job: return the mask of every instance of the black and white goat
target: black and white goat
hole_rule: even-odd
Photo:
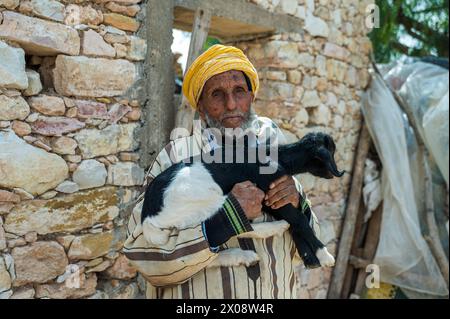
[[[236,183],[249,180],[266,193],[271,183],[283,175],[294,175],[307,172],[319,177],[325,178],[340,177],[344,173],[338,171],[334,159],[335,145],[331,136],[321,133],[310,133],[295,143],[278,146],[278,157],[275,163],[273,159],[269,163],[258,160],[253,164],[246,159],[243,163],[228,163],[220,162],[207,163],[197,158],[190,158],[187,162],[183,161],[173,165],[157,176],[147,188],[142,210],[142,217],[143,233],[147,241],[157,244],[163,244],[167,242],[171,227],[181,229],[198,224],[208,219],[222,207],[226,197]],[[315,235],[308,222],[307,217],[290,204],[276,210],[263,205],[263,211],[272,215],[278,220],[285,220],[290,226],[293,239],[305,266],[312,268],[322,266],[334,266],[334,258]],[[275,166],[274,174],[260,174],[260,168],[269,164]],[[253,223],[254,230],[258,225]]]

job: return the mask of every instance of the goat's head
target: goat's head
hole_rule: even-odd
[[[329,179],[335,177],[333,176],[340,177],[345,173],[338,171],[334,158],[336,147],[332,137],[324,133],[317,132],[319,133],[310,133],[306,135],[299,141],[281,148],[280,157],[281,155],[280,162],[290,174],[309,173],[319,177]]]
[[[337,167],[334,157],[336,147],[331,135],[319,132],[317,133],[310,133],[306,135],[301,139],[300,143],[308,149],[307,159],[304,164],[304,170],[316,176],[329,179],[343,176],[344,171],[340,172]]]

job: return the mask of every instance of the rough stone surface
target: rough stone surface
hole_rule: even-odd
[[[100,34],[92,30],[83,31],[82,43],[81,48],[82,46],[82,54],[87,56],[100,57],[115,57],[116,53],[114,48],[110,45],[104,41]]]
[[[6,231],[14,234],[23,235],[31,231],[35,231],[42,235],[52,233],[78,231],[82,229],[90,227],[98,223],[105,222],[117,217],[118,211],[119,198],[115,188],[109,187],[81,192],[63,196],[47,200],[36,200],[17,204],[6,217],[4,227]]]
[[[28,86],[28,81],[27,76],[25,72],[25,56],[24,51],[20,48],[11,47],[4,42],[0,40],[0,88],[22,89],[26,89]],[[1,27],[1,20],[0,22],[0,29]]]
[[[110,25],[117,28],[122,30],[135,32],[139,29],[140,23],[134,19],[120,14],[114,13],[103,14],[105,24]]]
[[[111,60],[100,58],[89,58],[81,56],[73,57],[60,55],[56,58],[54,73],[56,91],[62,95],[70,96],[103,97],[114,96],[123,94],[134,82],[136,74],[135,66],[127,60]]]
[[[283,12],[288,14],[293,15],[295,14],[297,10],[298,2],[297,0],[281,0],[280,4]]]
[[[7,247],[6,240],[6,235],[2,225],[0,223],[0,251],[3,250]],[[1,206],[0,208],[0,213],[1,211]]]
[[[320,230],[321,237],[320,239],[324,245],[326,245],[335,238],[336,238],[336,235],[333,224],[332,222],[328,220],[323,220],[325,221],[321,221],[320,226],[321,232]]]
[[[15,120],[15,121],[12,122],[11,127],[14,132],[19,136],[25,136],[30,134],[31,133],[31,129],[30,125],[25,122],[23,122]]]
[[[29,200],[34,199],[34,196],[23,189],[21,188],[13,188],[14,193],[15,193],[20,196],[21,200]]]
[[[19,0],[0,0],[0,7],[4,7],[11,10],[16,8],[19,4]]]
[[[73,118],[57,117],[43,117],[43,116],[31,124],[33,132],[46,136],[60,136],[67,133],[73,132],[85,127],[85,123],[83,123]]]
[[[120,186],[127,186],[142,185],[145,174],[144,170],[140,166],[135,163],[131,162],[119,162],[109,166],[108,171],[108,184]]]
[[[333,43],[331,43],[327,42],[324,47],[323,54],[326,56],[340,60],[346,61],[348,60],[350,56],[350,52],[346,49]]]
[[[90,234],[77,237],[73,240],[69,250],[68,255],[69,259],[74,260],[88,260],[92,259],[108,254],[111,250],[115,250],[119,249],[121,245],[115,238],[113,231],[103,232],[105,233],[94,234]]]
[[[73,174],[73,181],[78,184],[80,189],[85,189],[103,186],[106,182],[107,172],[104,164],[99,162],[95,160],[83,160]]]
[[[56,191],[69,194],[77,192],[79,189],[79,185],[71,181],[64,181],[64,182],[60,184],[56,187]]]
[[[321,101],[316,91],[306,91],[303,96],[302,103],[303,106],[306,107],[314,107],[320,105]]]
[[[59,283],[39,285],[36,288],[36,298],[66,299],[77,299],[93,295],[96,291],[97,282],[97,278],[95,274],[86,275],[82,273],[80,274],[74,273],[69,283],[65,282],[63,283]]]
[[[0,120],[4,120],[8,121],[18,119],[23,120],[27,117],[30,112],[30,108],[26,101],[20,96],[14,97],[8,97],[5,95],[0,95]]]
[[[0,202],[12,202],[16,203],[20,202],[20,196],[11,192],[4,190],[0,190]]]
[[[92,118],[99,119],[108,119],[109,117],[106,105],[103,103],[96,102],[87,100],[75,100],[74,103],[76,107],[77,111],[77,116],[80,118],[88,119]]]
[[[111,267],[104,272],[107,276],[112,278],[124,280],[128,280],[134,278],[137,274],[137,273],[136,269],[132,266],[127,258],[123,255],[121,255],[121,256],[117,258],[112,267]]]
[[[35,295],[35,291],[33,287],[27,286],[23,286],[25,287],[21,287],[15,290],[13,294],[10,298],[11,299],[33,299]]]
[[[62,158],[57,155],[48,153],[27,143],[19,138],[13,132],[0,132],[0,149],[3,149],[0,153],[0,186],[8,188],[19,187],[34,195],[39,195],[56,186],[61,182],[66,179],[68,172],[67,164]]]
[[[314,16],[313,14],[308,11],[306,14],[305,26],[305,30],[312,36],[328,37],[329,33],[329,28],[326,22],[323,20],[319,18]]]
[[[122,14],[134,17],[140,9],[140,6],[136,5],[126,6],[120,5],[114,2],[109,2],[104,6],[113,12]]]
[[[131,36],[130,39],[130,43],[128,51],[127,58],[133,61],[141,61],[145,59],[145,57],[147,50],[147,45],[145,40],[141,38],[133,36]]]
[[[33,14],[39,17],[59,22],[63,22],[64,18],[64,14],[65,6],[58,1],[50,0],[31,0],[30,5]]]
[[[141,111],[139,108],[133,108],[130,112],[126,114],[126,116],[129,120],[134,121],[138,121],[141,117],[142,112]]]
[[[86,25],[97,25],[103,22],[103,16],[102,12],[91,7],[90,5],[83,7],[73,4],[69,4],[65,10],[65,18],[64,20],[65,24],[73,26]]]
[[[77,147],[77,142],[72,138],[64,136],[60,137],[59,137],[52,139],[51,145],[53,152],[54,152],[61,155],[73,155],[75,154],[75,150]]]
[[[55,242],[36,242],[28,246],[14,248],[11,253],[14,260],[16,277],[13,283],[14,286],[21,286],[30,283],[44,283],[52,279],[65,272],[68,261],[66,255],[62,246]]]
[[[47,115],[56,116],[65,115],[65,104],[63,99],[59,97],[53,96],[43,95],[38,96],[30,98],[29,103],[32,108],[41,113]]]
[[[112,105],[109,111],[108,110],[109,122],[111,124],[116,123],[123,118],[126,114],[132,110],[129,106],[117,103],[113,105]]]
[[[274,61],[273,64],[279,65],[280,67],[293,68],[299,66],[299,57],[298,46],[294,43],[290,42],[278,41],[272,41],[268,43],[265,49],[267,57],[265,58],[269,58],[273,57]]]
[[[0,293],[2,293],[10,289],[11,287],[11,278],[6,266],[5,262],[2,256],[0,254]]]
[[[124,151],[134,151],[137,147],[137,143],[133,137],[134,132],[138,127],[140,125],[133,123],[120,125],[114,124],[109,126],[102,130],[86,129],[82,130],[76,134],[74,138],[77,140],[83,158],[90,158],[112,154]]]
[[[29,17],[15,12],[6,11],[2,13],[3,15],[3,22],[0,26],[0,38],[4,38],[18,43],[24,49],[26,53],[41,56],[46,56],[55,55],[60,53],[72,55],[78,55],[80,50],[80,39],[76,30],[67,26],[53,22],[49,22],[38,18]]]
[[[23,95],[26,96],[33,96],[39,94],[42,90],[43,89],[42,84],[40,80],[40,76],[39,73],[33,70],[27,68],[26,73],[28,80],[28,85],[27,89],[23,91]]]

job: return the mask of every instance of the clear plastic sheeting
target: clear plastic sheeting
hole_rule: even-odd
[[[449,185],[449,95],[449,75],[448,70],[432,64],[420,62],[408,63],[410,64],[399,63],[393,64],[390,69],[384,76],[384,78],[392,90],[395,90],[405,103],[409,107],[413,113],[421,135],[426,145],[446,182],[447,189]]]
[[[383,214],[380,237],[374,263],[380,267],[381,281],[385,282],[404,288],[405,292],[412,291],[410,298],[423,294],[435,296],[448,296],[448,290],[434,258],[426,242],[422,237],[415,189],[410,163],[410,151],[416,147],[414,139],[408,138],[410,128],[405,125],[405,118],[387,86],[379,75],[372,72],[372,79],[370,87],[366,93],[362,107],[365,120],[383,166],[381,179],[383,203]]]

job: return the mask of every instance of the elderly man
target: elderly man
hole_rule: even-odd
[[[307,214],[314,231],[318,231],[317,221],[303,192],[299,183],[291,176],[284,176],[273,183],[269,192],[265,194],[250,182],[237,183],[225,200],[223,207],[211,218],[191,227],[171,230],[169,241],[163,245],[156,245],[145,241],[140,223],[143,196],[140,197],[133,211],[128,227],[128,238],[124,246],[125,254],[147,280],[147,298],[296,298],[296,283],[294,271],[295,265],[299,259],[291,236],[288,230],[284,230],[277,236],[269,235],[268,237],[248,236],[256,223],[271,223],[275,219],[261,211],[263,203],[274,208],[278,208],[290,203],[298,209],[298,214]],[[198,112],[207,130],[214,128],[220,130],[240,128],[252,130],[257,135],[268,130],[280,134],[275,124],[267,118],[258,117],[252,112],[251,104],[257,93],[259,84],[256,70],[241,50],[230,46],[215,45],[198,57],[187,71],[183,85],[183,92],[191,104]],[[192,136],[175,140],[159,153],[148,174],[147,183],[174,163],[189,157],[214,148],[214,138],[209,138],[207,134],[198,134],[194,132]],[[226,267],[208,267],[217,257],[219,251],[225,251],[231,248],[238,248],[255,251],[259,255],[260,262],[248,267],[242,264]]]

